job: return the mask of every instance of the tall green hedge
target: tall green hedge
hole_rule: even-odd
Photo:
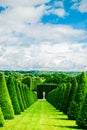
[[[79,81],[78,85],[79,83],[78,87],[79,89],[77,90],[79,90],[77,95],[77,99],[79,100],[76,100],[78,105],[77,106],[77,111],[78,109],[76,120],[76,122],[80,128],[84,128],[87,129],[87,80],[86,73],[84,72],[82,72],[79,79]]]
[[[71,84],[69,83],[71,82],[67,83],[65,92],[62,105],[63,107],[62,106],[62,111],[66,114],[67,114],[68,108],[68,103],[70,102],[68,102],[70,90],[71,88]]]
[[[64,84],[60,84],[59,89],[58,98],[56,108],[59,109],[60,109],[62,101],[63,95],[64,97],[64,93],[66,86]]]
[[[77,92],[78,85],[77,81],[75,77],[73,77],[71,83],[71,88],[69,98],[68,100],[69,104],[69,108],[67,114],[69,119],[74,120],[76,119],[76,115],[77,111],[76,113],[77,109],[76,111],[77,105],[77,104],[75,100],[76,90]]]
[[[78,84],[77,92],[76,93],[75,100],[77,104],[77,112],[76,115],[77,113],[76,117],[76,119],[79,117],[77,117],[79,115],[80,107],[82,106],[82,102],[83,102],[86,91],[87,87],[87,80],[86,73],[84,72],[82,72],[79,77]]]
[[[20,86],[20,82],[16,80],[15,84],[17,96],[19,102],[20,108],[23,113],[24,110],[24,106],[21,95],[19,87]]]
[[[22,78],[22,83],[26,84],[29,88],[30,90],[31,86],[32,80],[31,76],[24,76],[23,80]]]
[[[4,126],[4,117],[0,106],[0,127]]]
[[[32,105],[36,100],[37,102],[37,95],[33,92],[30,90],[29,89],[28,87],[26,92],[28,100],[29,106]]]
[[[27,97],[26,88],[28,88],[29,89],[26,84],[23,84],[22,88],[23,90],[24,97],[26,105],[26,108],[29,107],[28,98]]]
[[[5,119],[13,119],[14,117],[14,112],[10,98],[6,84],[5,77],[3,72],[0,72],[0,105]]]
[[[20,114],[21,111],[20,108],[17,96],[15,84],[13,79],[12,75],[9,75],[8,79],[7,80],[7,86],[9,93],[12,103],[14,110],[15,114]]]
[[[20,81],[19,88],[22,100],[24,107],[25,110],[27,107],[24,95],[23,89],[23,85]]]
[[[66,84],[63,84],[62,88],[62,92],[60,96],[60,97],[59,110],[62,111],[63,109],[63,104],[65,95],[66,89]]]
[[[86,130],[87,128],[87,92],[85,96],[85,97],[79,112],[76,122],[80,128],[85,129]]]

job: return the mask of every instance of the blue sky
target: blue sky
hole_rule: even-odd
[[[86,56],[87,50],[87,0],[32,0],[14,0],[16,1],[8,0],[2,0],[4,1],[0,1],[0,69],[3,70],[47,70],[68,71],[80,71],[87,70],[87,54]]]

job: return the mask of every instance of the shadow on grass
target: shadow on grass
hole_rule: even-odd
[[[67,130],[67,129],[78,130],[84,130],[77,127],[79,126],[61,126],[49,124],[41,124],[44,125],[54,127],[59,127],[63,128]]]
[[[51,119],[60,120],[70,120],[67,118],[53,118]]]
[[[59,127],[63,128],[67,128],[65,129],[69,128],[75,130],[73,129],[83,130],[81,129],[77,126],[59,126]]]

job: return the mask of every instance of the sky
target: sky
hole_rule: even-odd
[[[87,71],[87,0],[0,0],[0,70],[35,70],[56,71]]]

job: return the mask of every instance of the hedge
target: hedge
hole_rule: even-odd
[[[15,84],[17,96],[20,107],[20,108],[23,113],[24,109],[24,106],[21,95],[19,87],[20,86],[20,82],[18,81],[16,81]]]
[[[0,106],[0,127],[4,126],[4,117]]]
[[[14,110],[15,114],[20,114],[21,111],[20,108],[17,96],[15,84],[13,79],[12,75],[9,75],[8,79],[7,80],[7,86],[9,93],[12,103]]]
[[[0,105],[5,119],[13,119],[14,117],[14,112],[10,98],[6,84],[5,77],[3,72],[0,72]]]

